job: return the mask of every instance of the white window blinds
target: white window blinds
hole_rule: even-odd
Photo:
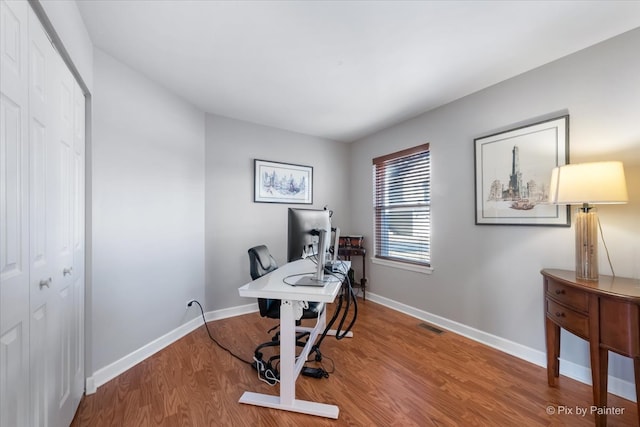
[[[431,232],[430,209],[430,157],[429,144],[425,144],[373,159],[375,230],[375,257],[426,266],[430,266],[430,240]]]

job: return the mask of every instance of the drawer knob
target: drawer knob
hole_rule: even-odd
[[[563,289],[556,289],[555,293],[558,295],[563,294],[565,294],[565,290]]]
[[[565,316],[564,312],[557,312],[554,314],[558,317],[565,317]]]

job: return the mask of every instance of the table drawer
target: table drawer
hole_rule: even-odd
[[[584,313],[588,313],[589,302],[589,298],[587,293],[557,282],[551,279],[547,279],[547,295],[551,298],[561,303]]]
[[[340,247],[339,250],[338,254],[342,256],[363,256],[366,254],[366,250],[363,248],[344,248]]]
[[[588,316],[577,312],[567,307],[557,303],[553,300],[547,297],[546,302],[546,310],[547,316],[557,324],[575,334],[585,339],[589,339],[589,325]]]

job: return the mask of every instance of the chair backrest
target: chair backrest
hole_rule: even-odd
[[[271,255],[265,245],[262,245],[253,247],[248,250],[250,261],[250,274],[253,280],[263,276],[268,273],[278,268],[278,266],[275,260]]]
[[[250,248],[248,251],[250,262],[250,274],[252,279],[255,280],[277,269],[278,267],[277,263],[270,253],[265,245],[260,245]],[[261,316],[273,317],[268,315],[272,310],[272,305],[275,304],[280,305],[280,301],[268,299],[259,298],[258,303]]]

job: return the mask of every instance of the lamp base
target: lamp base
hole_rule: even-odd
[[[575,250],[576,272],[576,278],[582,280],[597,281],[599,277],[598,264],[598,238],[597,229],[598,220],[596,208],[590,206],[586,204],[581,208],[579,208],[576,218],[576,245]]]

